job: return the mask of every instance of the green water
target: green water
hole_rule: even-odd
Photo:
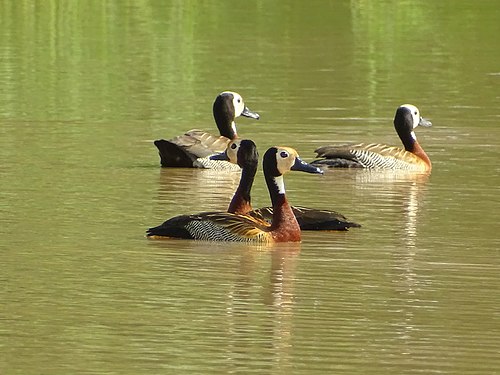
[[[500,57],[500,2],[496,0],[390,1],[128,1],[6,1],[0,1],[0,374],[191,374],[195,373],[494,374],[500,367],[500,262],[498,228]],[[194,127],[216,132],[210,109],[215,96],[224,89],[238,91],[262,120],[239,119],[239,135],[254,139],[261,154],[272,144],[296,147],[303,159],[312,161],[315,147],[339,140],[400,144],[391,124],[396,107],[404,103],[415,104],[434,127],[416,130],[420,142],[434,163],[431,176],[363,171],[328,171],[324,177],[290,172],[285,181],[291,203],[338,210],[364,227],[344,233],[304,233],[302,244],[285,244],[271,248],[183,241],[151,241],[144,238],[145,229],[177,214],[225,209],[239,180],[238,174],[207,171],[162,169],[152,140],[172,137]],[[269,200],[260,171],[252,194],[255,206],[268,205]]]

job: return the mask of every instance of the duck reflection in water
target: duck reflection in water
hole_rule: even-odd
[[[265,247],[266,251],[262,251],[263,247],[248,246],[242,255],[236,281],[228,292],[226,314],[228,336],[232,338],[231,347],[235,354],[246,350],[255,343],[247,339],[253,335],[248,330],[248,323],[256,311],[266,310],[270,316],[269,323],[264,327],[257,327],[259,335],[267,335],[268,337],[265,341],[272,344],[276,357],[274,361],[288,363],[292,355],[293,324],[294,316],[296,270],[298,265],[301,243],[280,243]],[[262,288],[256,289],[256,285],[260,285]]]
[[[414,246],[416,239],[419,221],[422,221],[420,209],[425,202],[425,194],[430,176],[430,172],[416,172],[399,170],[338,169],[325,171],[325,178],[319,181],[318,190],[333,189],[343,195],[346,202],[357,202],[353,206],[357,207],[358,211],[364,213],[365,227],[375,227],[387,233],[398,231],[403,231],[394,235],[393,238],[403,238],[406,246]],[[375,218],[373,212],[378,212]]]

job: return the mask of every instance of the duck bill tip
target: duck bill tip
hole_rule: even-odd
[[[300,171],[315,174],[324,174],[323,170],[308,163],[303,161],[299,158],[297,157],[294,164],[291,168],[291,170],[296,171]]]
[[[426,127],[430,127],[432,126],[432,122],[422,117],[421,117],[419,122],[418,125],[419,126]]]
[[[248,107],[244,107],[244,109],[242,113],[241,114],[242,116],[255,119],[257,120],[260,119],[260,115],[258,113],[250,111]]]
[[[211,155],[209,158],[210,160],[214,160],[229,161],[229,159],[226,152],[224,150],[224,152],[216,154]]]

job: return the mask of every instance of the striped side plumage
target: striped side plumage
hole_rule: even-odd
[[[217,160],[210,159],[210,157],[206,157],[204,158],[199,158],[194,161],[193,164],[194,167],[197,168],[211,169],[217,171],[234,171],[236,172],[241,171],[241,168],[236,164],[227,161]]]
[[[425,171],[427,167],[418,156],[401,148],[377,143],[357,143],[359,144],[323,146],[315,150],[318,157],[326,158],[312,162],[313,165],[354,167],[378,169],[393,169],[413,171]],[[346,165],[346,160],[350,161],[351,165]]]
[[[192,234],[194,239],[216,241],[230,241],[254,243],[268,243],[273,240],[269,232],[270,228],[270,224],[263,222],[251,217],[245,218],[244,216],[226,213],[213,213],[206,215],[198,216],[197,220],[192,220],[186,225],[186,229]]]
[[[268,243],[273,241],[270,231],[271,225],[266,222],[253,217],[222,212],[205,212],[200,214],[178,216],[168,220],[159,226],[148,229],[147,234],[150,237],[172,237],[198,240],[213,241],[227,241],[253,243]]]

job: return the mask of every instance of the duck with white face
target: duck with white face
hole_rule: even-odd
[[[317,157],[322,158],[311,163],[314,165],[331,168],[338,167],[346,167],[403,170],[419,172],[430,172],[432,168],[432,164],[428,156],[418,142],[414,129],[418,126],[428,127],[432,125],[431,122],[421,117],[419,110],[416,106],[409,104],[404,104],[397,108],[394,120],[394,127],[402,142],[404,149],[383,144],[373,143],[344,144],[323,146],[315,150]]]
[[[259,114],[250,110],[246,107],[242,97],[238,93],[229,91],[224,91],[217,96],[213,105],[213,113],[214,119],[219,130],[220,135],[216,136],[204,131],[196,129],[188,131],[184,134],[168,140],[161,139],[154,142],[159,152],[162,167],[213,168],[221,167],[219,165],[204,165],[196,159],[205,158],[213,154],[224,151],[230,141],[238,137],[236,126],[235,119],[241,116],[259,120]],[[225,163],[227,168],[234,169],[229,163]]]
[[[247,215],[242,215],[226,212],[207,212],[191,215],[183,215],[172,218],[162,224],[147,231],[147,236],[153,238],[180,238],[215,241],[233,241],[255,243],[295,242],[301,241],[301,231],[298,223],[285,195],[285,188],[282,175],[291,170],[317,174],[323,174],[322,170],[302,161],[294,149],[287,147],[272,147],[266,151],[263,160],[264,174],[273,206],[272,223]]]
[[[273,218],[273,207],[269,206],[260,208],[253,210],[251,202],[251,190],[257,170],[258,162],[258,155],[257,148],[254,142],[250,140],[245,140],[237,139],[230,142],[225,152],[212,156],[211,159],[224,160],[238,165],[242,170],[240,181],[237,189],[228,207],[228,213],[245,214],[261,220],[271,223]],[[329,210],[311,208],[295,205],[291,207],[299,225],[301,230],[323,230],[346,231],[350,228],[355,227],[361,227],[357,223],[350,221],[343,215],[335,211]],[[284,192],[284,187],[282,177],[276,177],[275,183],[279,192]],[[287,152],[285,147],[281,152]]]

